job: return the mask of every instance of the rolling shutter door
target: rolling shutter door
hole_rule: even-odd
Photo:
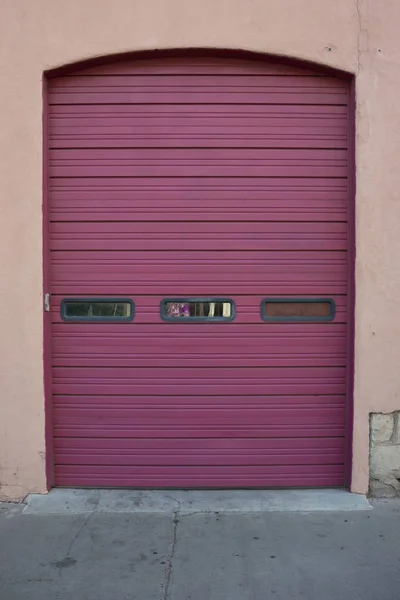
[[[340,79],[273,63],[201,57],[125,61],[84,70],[48,81],[50,246],[55,483],[67,486],[208,487],[337,486],[345,484],[348,242],[348,86]],[[235,317],[230,322],[165,322],[160,317],[160,301],[170,298],[229,298],[235,303]],[[67,298],[131,298],[136,306],[132,322],[67,322],[60,318],[60,303]],[[263,298],[302,299],[332,298],[336,308],[333,321],[264,321],[259,314]]]

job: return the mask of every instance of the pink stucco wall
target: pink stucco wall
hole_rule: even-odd
[[[112,0],[0,0],[0,179],[1,201],[0,236],[0,335],[0,498],[19,499],[31,491],[45,491],[42,282],[42,74],[44,70],[91,57],[135,50],[194,47],[243,49],[306,59],[356,73],[357,117],[356,157],[357,165],[356,227],[357,233],[355,379],[355,414],[353,460],[353,491],[365,493],[368,483],[368,415],[370,411],[390,411],[400,408],[400,379],[398,363],[400,354],[400,169],[398,164],[400,156],[400,47],[398,40],[400,4],[395,0],[256,0]]]

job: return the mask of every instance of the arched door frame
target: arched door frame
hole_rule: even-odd
[[[354,407],[355,299],[355,256],[356,252],[355,225],[355,114],[356,110],[355,93],[355,78],[351,73],[325,65],[291,57],[267,54],[238,49],[183,48],[177,49],[139,51],[115,54],[86,59],[43,72],[43,296],[45,301],[50,287],[49,270],[48,165],[48,118],[47,85],[49,79],[70,74],[77,71],[100,65],[105,65],[128,60],[155,59],[169,57],[216,57],[230,59],[242,59],[280,64],[311,70],[322,75],[334,76],[348,82],[349,98],[349,131],[348,135],[349,143],[348,179],[349,185],[348,236],[348,312],[347,345],[346,424],[347,433],[346,484],[350,489],[352,477],[352,454]],[[44,335],[43,345],[46,459],[46,481],[48,489],[53,488],[54,482],[52,386],[51,377],[51,332],[50,313],[45,310],[43,327]]]

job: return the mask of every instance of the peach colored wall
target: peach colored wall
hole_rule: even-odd
[[[336,67],[356,74],[357,110],[357,169],[356,362],[353,491],[365,492],[368,484],[368,411],[390,411],[400,408],[400,381],[398,361],[400,354],[400,131],[400,46],[398,42],[400,3],[394,0],[140,0],[0,0],[0,179],[1,201],[0,238],[0,306],[1,340],[0,369],[1,385],[0,408],[0,498],[19,499],[31,491],[45,491],[45,471],[42,302],[42,74],[44,70],[91,57],[135,50],[192,47],[208,47],[242,49],[301,58]]]

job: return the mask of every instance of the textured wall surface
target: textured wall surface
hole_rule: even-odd
[[[30,491],[45,491],[45,467],[43,357],[42,277],[42,76],[45,70],[88,58],[122,52],[150,49],[205,47],[249,50],[298,58],[336,67],[356,75],[357,115],[357,172],[356,227],[357,231],[355,379],[353,465],[353,491],[364,492],[368,489],[369,412],[389,412],[400,408],[400,391],[397,357],[400,351],[400,235],[399,170],[400,116],[398,101],[400,86],[400,47],[398,43],[400,4],[392,0],[336,0],[251,0],[205,0],[196,3],[191,0],[70,0],[0,0],[0,187],[1,193],[0,234],[1,287],[0,300],[1,351],[0,372],[0,498],[21,498]]]
[[[370,434],[370,491],[372,495],[389,497],[400,496],[400,412],[396,411],[388,414],[372,413],[370,421],[371,425]]]

